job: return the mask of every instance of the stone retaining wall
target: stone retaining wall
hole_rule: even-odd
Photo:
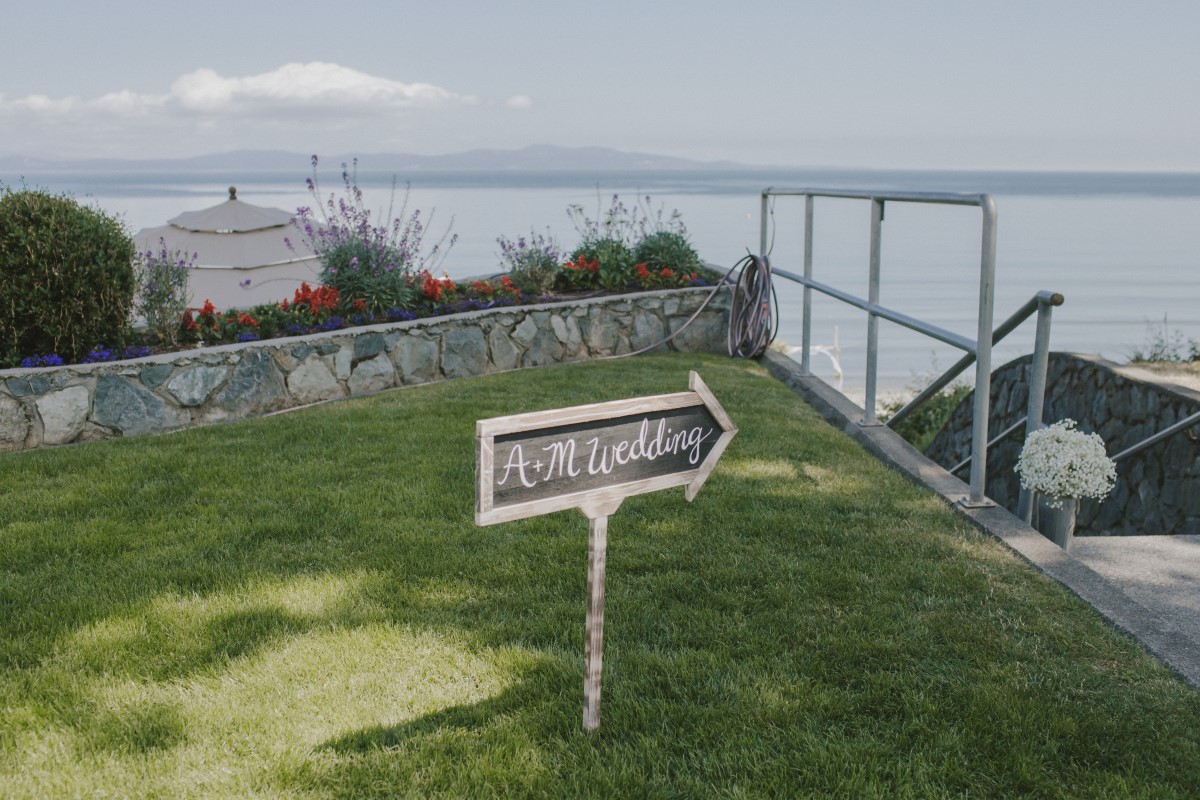
[[[125,436],[137,436],[255,416],[288,408],[400,386],[625,353],[650,346],[681,328],[712,290],[697,288],[598,298],[568,303],[513,307],[265,341],[192,350],[118,362],[50,368],[0,370],[0,452]],[[665,347],[688,352],[724,352],[730,294],[722,290],[692,324]]]
[[[1053,353],[1050,357],[1043,419],[1048,423],[1068,418],[1078,421],[1080,430],[1099,433],[1109,454],[1116,454],[1200,409],[1200,392],[1143,378],[1130,369],[1093,356]],[[1118,463],[1118,482],[1105,501],[1082,500],[1077,532],[1116,535],[1157,534],[1200,534],[1200,427],[1192,427]],[[990,439],[1026,414],[1030,356],[1025,356],[998,369],[992,376]],[[1023,430],[989,449],[986,495],[1012,511],[1016,509],[1019,484],[1014,468],[1024,438]],[[954,466],[969,454],[972,397],[965,398],[925,453],[944,467]]]

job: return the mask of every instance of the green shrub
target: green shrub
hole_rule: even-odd
[[[29,189],[15,190],[0,188],[0,366],[16,366],[23,355],[53,353],[74,362],[100,343],[112,347],[122,347],[127,339],[135,286],[133,263],[136,248],[120,221],[97,209],[82,206],[72,198]]]
[[[965,384],[955,383],[929,399],[899,424],[895,429],[898,434],[919,450],[924,451],[944,425],[953,412],[972,391],[972,387]],[[908,400],[899,400],[882,404],[881,420],[887,420],[907,404]]]
[[[645,264],[647,268],[653,271],[660,271],[665,268],[670,269],[678,273],[690,273],[698,271],[702,266],[697,253],[688,240],[685,234],[671,230],[660,230],[645,237],[634,250],[634,262]]]
[[[600,287],[608,291],[623,289],[633,281],[635,263],[631,248],[619,239],[598,239],[584,242],[571,253],[570,262],[578,262],[581,258],[589,262],[594,261],[598,263],[597,281]]]
[[[392,308],[410,309],[419,296],[411,269],[394,247],[364,238],[348,238],[331,246],[322,253],[322,265],[321,280],[324,285],[336,288],[343,297],[363,300],[372,312],[380,313]]]

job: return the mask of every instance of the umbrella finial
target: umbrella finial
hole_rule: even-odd
[[[235,186],[229,186],[229,200],[237,200],[236,193],[237,190]]]

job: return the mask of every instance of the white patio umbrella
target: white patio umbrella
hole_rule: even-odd
[[[295,229],[290,226],[292,214],[282,209],[252,205],[236,198],[236,187],[230,187],[228,200],[206,209],[181,213],[164,225],[141,230],[133,237],[140,252],[161,250],[160,238],[169,251],[179,250],[189,255],[197,253],[196,268],[189,278],[190,306],[197,307],[210,299],[219,309],[240,308],[290,298],[302,281],[317,284],[320,268],[318,257],[298,242]],[[291,239],[295,251],[287,247],[286,239]]]

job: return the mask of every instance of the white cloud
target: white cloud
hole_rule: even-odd
[[[266,73],[241,77],[225,77],[210,68],[199,69],[181,76],[172,83],[167,94],[147,94],[124,90],[109,93],[93,99],[74,97],[55,99],[41,94],[12,99],[0,94],[0,113],[53,117],[88,115],[141,116],[153,112],[188,112],[196,114],[267,111],[273,113],[319,109],[337,109],[348,113],[371,114],[414,108],[440,108],[476,104],[477,98],[456,93],[430,83],[406,83],[368,74],[332,63],[313,62],[305,64],[290,63]]]
[[[308,64],[290,63],[270,72],[239,78],[224,78],[211,69],[200,69],[180,77],[171,85],[171,98],[185,108],[206,111],[221,110],[243,104],[269,104],[273,106],[304,108],[316,106],[370,109],[393,109],[473,104],[475,98],[454,93],[436,85],[425,83],[405,83],[367,74],[332,63],[314,62]]]
[[[527,109],[531,107],[533,102],[531,97],[524,95],[515,95],[510,97],[505,101],[505,105],[514,109]]]

